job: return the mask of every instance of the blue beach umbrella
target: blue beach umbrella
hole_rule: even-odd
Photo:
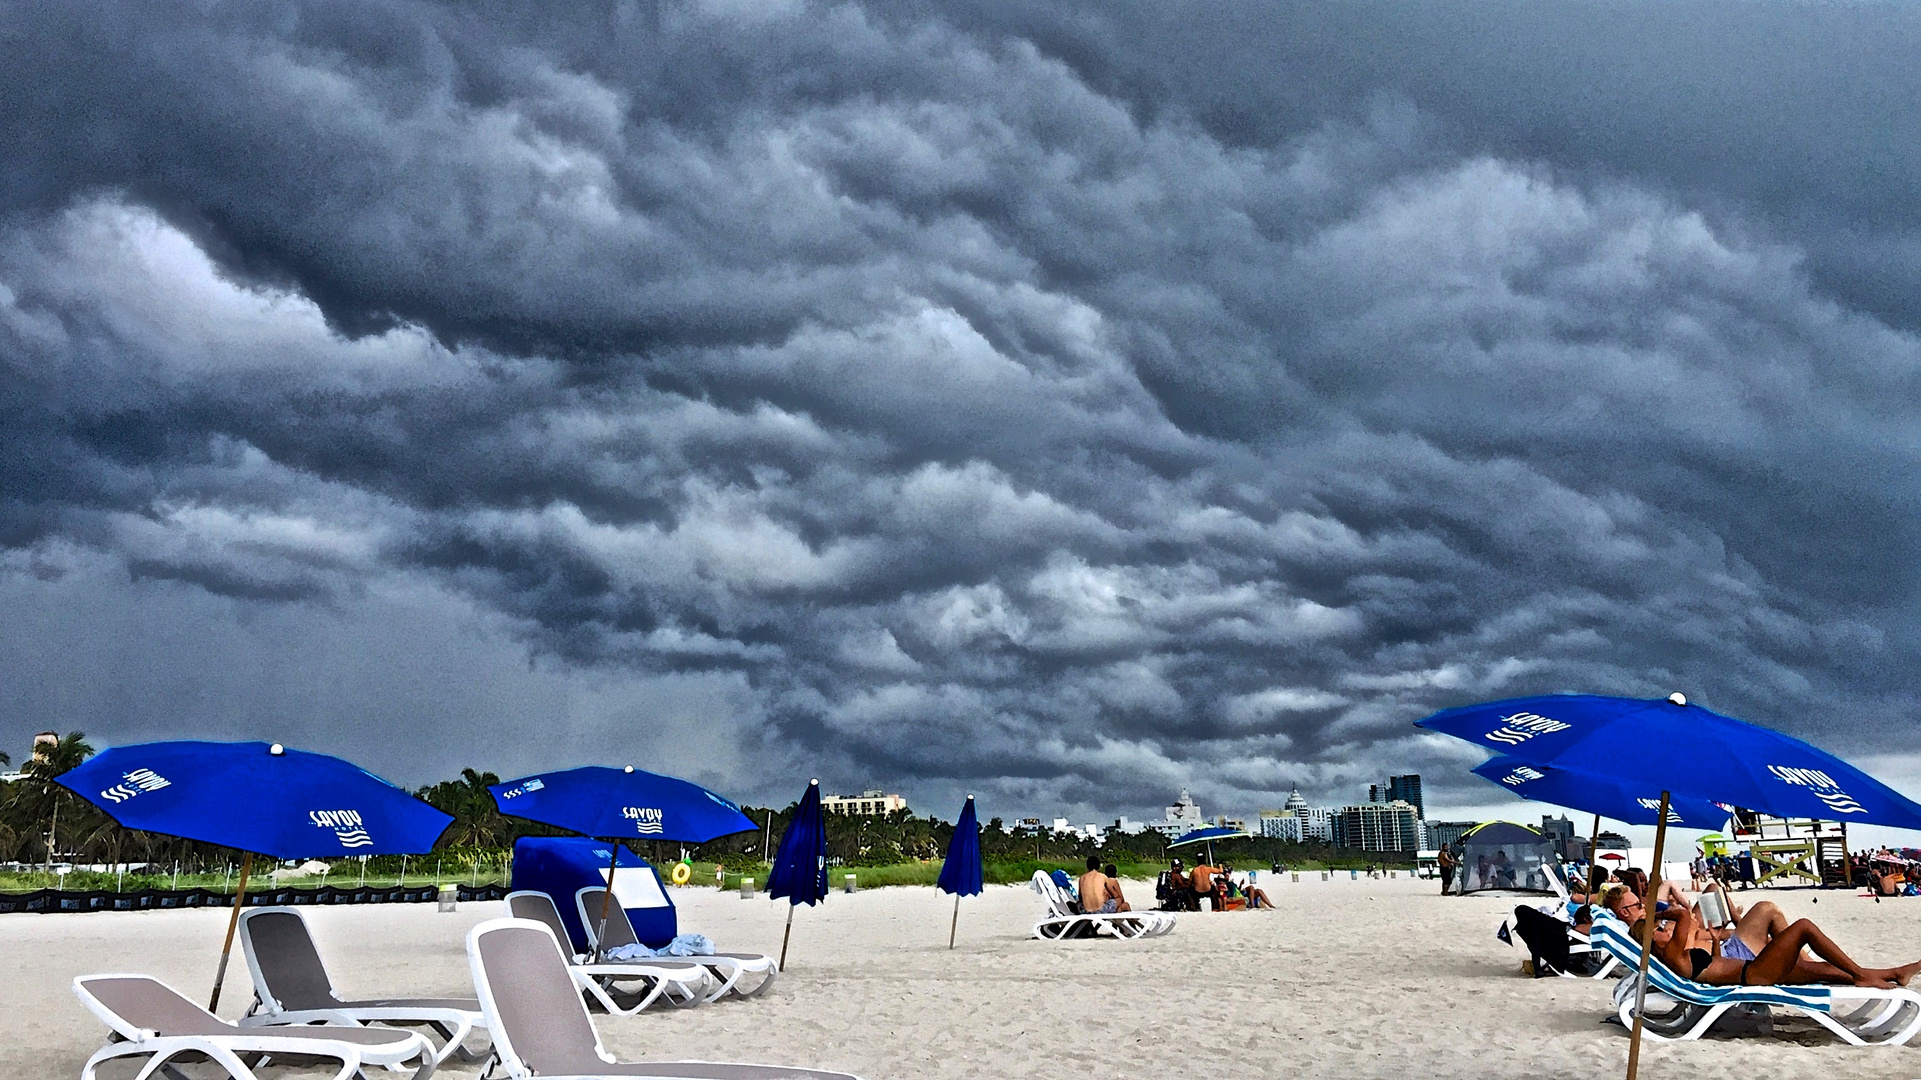
[[[122,826],[238,849],[243,855],[234,905],[209,1008],[216,1008],[254,852],[280,859],[426,853],[454,819],[384,780],[341,759],[261,742],[169,741],[117,747],[103,751],[55,780],[95,805]]]
[[[1531,800],[1553,804],[1636,825],[1657,825],[1660,789],[1634,788],[1618,780],[1555,767],[1533,765],[1512,756],[1497,755],[1470,771],[1502,789]],[[1670,799],[1667,821],[1671,825],[1708,830],[1722,828],[1730,811],[1706,800],[1679,797]]]
[[[1554,766],[1620,781],[1640,790],[1730,804],[1780,817],[1836,820],[1921,829],[1921,806],[1838,758],[1797,739],[1689,704],[1678,694],[1668,699],[1631,699],[1590,695],[1553,695],[1512,699],[1446,710],[1418,721],[1418,726],[1463,739],[1536,766]]]
[[[1251,838],[1251,834],[1241,830],[1229,827],[1208,827],[1189,832],[1164,846],[1169,849],[1196,844],[1206,844],[1209,864],[1213,862],[1213,842],[1220,840]]]
[[[536,774],[489,787],[501,813],[558,827],[595,838],[665,840],[696,844],[757,828],[732,801],[690,781],[627,767],[590,766]]]
[[[1921,829],[1921,806],[1843,761],[1800,740],[1692,705],[1678,692],[1665,699],[1632,699],[1591,695],[1554,695],[1511,699],[1445,710],[1417,722],[1419,726],[1469,741],[1539,767],[1559,767],[1620,782],[1634,790],[1660,790],[1651,888],[1658,885],[1668,819],[1665,812],[1674,796],[1731,804],[1779,817],[1839,820]],[[1636,1080],[1646,980],[1653,925],[1644,919],[1639,977],[1627,1069],[1627,1080]]]
[[[621,841],[632,839],[665,840],[696,844],[757,828],[732,801],[689,781],[629,767],[588,766],[531,775],[494,785],[488,789],[503,814],[558,827],[598,839],[613,841],[600,919],[602,931],[611,912],[614,872]]]
[[[793,817],[784,830],[769,877],[768,888],[770,899],[788,898],[790,903],[779,966],[785,971],[785,960],[795,907],[803,903],[810,906],[823,901],[828,891],[827,848],[824,811],[821,805],[818,780],[813,778],[798,805]]]
[[[976,816],[974,796],[968,795],[957,821],[937,883],[937,888],[955,896],[954,914],[950,926],[950,950],[954,947],[960,897],[980,894],[985,888],[980,846],[980,832]]]

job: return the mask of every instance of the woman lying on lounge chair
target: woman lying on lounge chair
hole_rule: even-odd
[[[1653,917],[1656,921],[1653,951],[1671,969],[1703,984],[1724,986],[1797,985],[1824,983],[1882,989],[1906,985],[1921,968],[1921,961],[1896,968],[1864,968],[1851,959],[1812,922],[1803,918],[1785,926],[1750,960],[1711,952],[1700,934],[1703,929],[1693,908],[1675,903]],[[1610,895],[1610,910],[1629,925],[1639,941],[1642,920],[1649,916],[1640,900],[1626,891]],[[1813,951],[1819,960],[1808,960],[1801,954],[1804,947]]]

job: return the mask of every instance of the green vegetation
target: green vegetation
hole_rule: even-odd
[[[0,891],[172,888],[196,887],[230,890],[240,851],[122,828],[92,805],[52,781],[94,752],[81,733],[73,731],[23,766],[24,778],[0,787],[0,861],[21,869],[0,872]],[[500,781],[494,773],[463,769],[460,777],[419,789],[416,794],[455,818],[434,852],[423,856],[378,856],[365,861],[366,883],[398,884],[404,869],[406,884],[505,882],[513,843],[518,837],[565,835],[564,831],[501,815],[486,788]],[[901,810],[887,816],[829,818],[828,845],[836,889],[846,873],[855,873],[859,887],[934,883],[954,828],[951,823]],[[982,829],[984,876],[989,883],[1020,883],[1040,869],[1079,873],[1090,853],[1117,864],[1124,877],[1153,878],[1167,864],[1164,838],[1154,833],[1112,837],[1103,847],[1081,837],[1028,829],[1009,829],[996,817]],[[694,847],[642,840],[627,845],[663,869],[684,855],[695,864],[691,885],[713,887],[718,865],[729,889],[750,875],[765,889],[769,845],[776,844],[795,807],[742,809],[761,828]],[[1243,869],[1279,865],[1304,870],[1410,866],[1411,858],[1250,838],[1216,844],[1215,857]],[[280,884],[298,887],[359,884],[363,873],[361,860],[335,860],[326,876],[280,878]],[[127,867],[125,874],[80,871],[53,873],[62,863]],[[1190,863],[1202,853],[1190,850],[1184,854]]]

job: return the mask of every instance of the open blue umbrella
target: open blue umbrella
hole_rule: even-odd
[[[667,840],[695,844],[757,828],[732,801],[689,781],[629,767],[588,766],[531,775],[493,785],[488,789],[503,814],[534,821],[613,842],[600,919],[603,928],[611,910],[614,872],[621,841],[631,839]]]
[[[1513,756],[1497,755],[1470,771],[1491,783],[1524,798],[1565,807],[1637,825],[1657,825],[1659,789],[1634,788],[1616,779],[1551,766],[1533,765]],[[1730,811],[1704,799],[1672,798],[1668,806],[1668,824],[1710,830],[1724,826]]]
[[[1632,699],[1594,695],[1556,695],[1510,699],[1446,710],[1417,722],[1419,726],[1461,738],[1539,767],[1559,767],[1618,781],[1634,790],[1660,790],[1650,890],[1658,887],[1670,803],[1675,796],[1732,804],[1779,817],[1829,819],[1921,829],[1921,806],[1843,761],[1800,740],[1692,705],[1678,692],[1665,699]],[[1637,1078],[1646,979],[1653,927],[1651,919],[1643,922],[1641,959],[1627,1069],[1628,1080]]]
[[[950,950],[954,947],[960,897],[980,894],[985,888],[980,846],[980,832],[975,809],[974,795],[966,796],[963,809],[957,819],[936,887],[955,896],[954,914],[950,924]]]
[[[55,779],[126,827],[234,848],[243,852],[234,905],[209,1007],[216,1009],[255,851],[278,859],[424,853],[430,850],[454,818],[382,779],[341,759],[261,742],[167,741],[110,748]]]
[[[1213,861],[1213,842],[1220,840],[1251,838],[1251,834],[1239,829],[1228,827],[1206,827],[1201,829],[1191,831],[1164,846],[1169,849],[1197,844],[1207,844],[1207,860],[1211,865]]]
[[[794,815],[784,830],[769,877],[768,888],[770,899],[787,898],[790,902],[779,965],[782,970],[786,969],[785,959],[795,907],[803,903],[811,906],[824,900],[828,890],[827,850],[825,817],[820,798],[818,779],[813,779],[796,808]]]
[[[536,774],[490,786],[489,790],[502,813],[562,828],[594,838],[668,840],[696,844],[757,828],[734,803],[700,785],[681,779],[627,767],[590,766]]]
[[[1418,721],[1418,726],[1460,738],[1538,766],[1554,766],[1618,780],[1637,789],[1730,804],[1781,817],[1854,821],[1921,830],[1921,806],[1838,758],[1797,739],[1690,704],[1679,694],[1667,699],[1633,699],[1587,695],[1554,695],[1512,699],[1446,710]]]

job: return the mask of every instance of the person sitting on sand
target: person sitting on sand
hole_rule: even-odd
[[[1077,887],[1081,914],[1107,914],[1119,910],[1118,888],[1110,890],[1109,880],[1098,857],[1089,855],[1086,861],[1087,871],[1080,877]]]
[[[1223,863],[1223,876],[1228,885],[1247,901],[1247,909],[1273,908],[1271,900],[1265,892],[1253,884],[1251,879],[1244,881],[1237,881],[1231,877],[1233,869],[1230,865]]]
[[[1883,989],[1907,985],[1921,967],[1921,960],[1896,968],[1867,968],[1856,963],[1810,920],[1802,919],[1786,925],[1751,960],[1716,954],[1699,943],[1702,927],[1692,907],[1676,904],[1653,916],[1657,925],[1653,950],[1673,971],[1707,985],[1736,986],[1834,984]],[[1638,941],[1647,913],[1638,899],[1626,900],[1616,893],[1615,914],[1628,923]],[[1803,947],[1813,952],[1818,959],[1808,960],[1802,954]],[[1664,921],[1672,924],[1664,933],[1658,926]]]
[[[1127,912],[1133,910],[1123,894],[1117,872],[1116,864],[1109,863],[1102,866],[1101,871],[1106,880],[1107,896],[1118,905],[1113,910],[1120,912]]]

